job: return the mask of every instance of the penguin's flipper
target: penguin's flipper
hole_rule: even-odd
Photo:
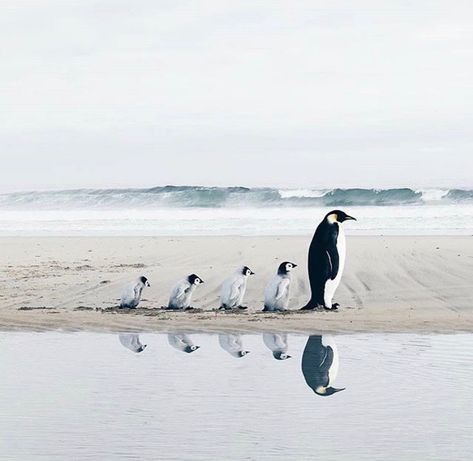
[[[240,285],[238,280],[237,279],[232,285],[230,289],[229,302],[230,307],[235,306],[236,306],[237,303],[240,295]]]
[[[137,284],[136,284],[134,288],[134,299],[135,301],[139,301],[140,299],[143,287]]]
[[[319,369],[325,373],[329,374],[328,373],[333,362],[334,354],[332,347],[326,345],[325,350],[325,355],[322,361],[319,366]]]
[[[288,287],[290,283],[288,279],[283,279],[279,284],[277,290],[277,292],[275,298],[277,300],[279,299],[285,294]]]
[[[339,256],[335,240],[328,245],[326,252],[330,267],[330,276],[331,280],[335,279],[338,273],[339,269]]]

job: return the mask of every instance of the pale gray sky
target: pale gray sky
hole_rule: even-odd
[[[1,0],[0,7],[0,190],[43,188],[135,186],[174,184],[309,186],[387,186],[408,185],[473,186],[473,3],[459,0],[256,1],[62,0]]]

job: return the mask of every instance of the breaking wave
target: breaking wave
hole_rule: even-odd
[[[61,209],[120,208],[134,208],[199,207],[208,208],[231,207],[243,207],[328,206],[332,207],[353,206],[390,206],[461,203],[473,203],[473,190],[457,189],[433,189],[417,190],[408,188],[374,189],[353,188],[345,189],[288,189],[233,187],[173,186],[159,186],[159,187],[136,189],[80,189],[74,190],[8,193],[0,195],[0,208],[14,209],[21,208]]]

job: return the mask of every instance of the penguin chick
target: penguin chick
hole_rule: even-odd
[[[149,287],[150,285],[147,278],[142,276],[135,281],[127,285],[124,289],[122,293],[120,304],[120,308],[136,308],[140,302],[143,289],[145,286]]]
[[[191,353],[196,351],[200,346],[195,345],[189,336],[185,334],[168,334],[168,341],[171,346],[180,351],[187,353]]]
[[[277,360],[285,360],[291,358],[291,356],[287,354],[288,347],[287,340],[287,334],[283,333],[281,334],[263,333],[263,341],[267,348],[272,351],[273,357]]]
[[[288,309],[289,301],[289,295],[291,280],[291,270],[298,266],[295,264],[287,261],[280,264],[276,276],[270,281],[265,290],[264,311],[285,311]]]
[[[136,353],[139,353],[143,351],[147,346],[148,345],[143,345],[140,341],[139,336],[138,334],[128,333],[120,333],[119,336],[119,340],[122,345],[127,348]]]
[[[192,295],[195,289],[199,284],[204,283],[202,279],[194,273],[185,278],[181,280],[172,288],[170,296],[168,305],[168,309],[185,309],[190,308],[191,301]]]
[[[247,307],[242,306],[243,299],[246,291],[248,278],[250,275],[254,275],[254,272],[246,266],[240,268],[231,276],[224,281],[221,287],[221,293],[220,297],[221,305],[220,309],[232,309],[237,308],[242,309],[246,309]]]
[[[237,334],[219,334],[219,343],[222,348],[235,358],[239,358],[243,357],[251,351],[243,350],[241,335]]]

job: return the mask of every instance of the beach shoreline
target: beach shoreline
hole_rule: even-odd
[[[305,332],[436,332],[473,332],[473,237],[459,236],[348,236],[346,270],[335,299],[342,307],[339,312],[297,312],[308,298],[308,283],[306,269],[306,255],[311,235],[288,237],[8,237],[0,238],[0,330],[44,331],[49,330],[76,331],[229,331],[252,332],[270,331]],[[289,314],[261,313],[264,287],[282,260],[291,260],[300,265],[294,272]],[[249,307],[248,312],[236,313],[216,312],[220,283],[240,265],[249,265],[257,274],[249,280],[245,302]],[[159,308],[166,304],[170,288],[175,281],[195,271],[206,283],[196,290],[193,302],[196,312],[168,312]],[[115,310],[122,286],[139,275],[147,275],[152,286],[144,292],[140,310],[123,312]]]

